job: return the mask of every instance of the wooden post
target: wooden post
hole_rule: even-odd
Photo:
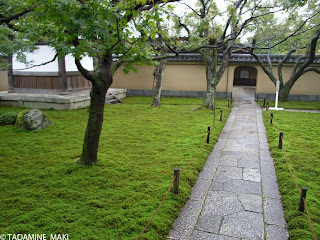
[[[230,100],[228,98],[227,108],[231,107],[230,106]]]
[[[222,118],[223,112],[224,111],[220,110],[220,116],[219,121],[222,121]]]
[[[67,91],[68,88],[67,83],[66,67],[65,64],[65,56],[61,55],[59,55],[58,63],[59,71],[59,77],[60,93],[63,94],[68,94]]]
[[[210,135],[210,127],[208,127],[208,132],[207,139],[207,143],[209,143]]]
[[[269,103],[267,101],[266,110],[267,112],[269,109]]]
[[[304,203],[303,199],[304,199],[306,198],[307,190],[306,188],[302,188],[301,191],[299,203],[298,211],[304,212]]]
[[[280,132],[279,137],[279,141],[278,148],[281,149],[282,149],[283,133],[284,132]]]
[[[9,64],[8,69],[8,91],[9,93],[13,93],[14,91],[14,86],[13,71],[12,60],[12,56],[9,56],[7,60],[8,66]]]
[[[263,106],[264,109],[266,106],[266,99],[264,99]]]
[[[175,179],[174,181],[173,190],[175,194],[179,194],[179,188],[180,174],[180,170],[179,168],[175,168],[174,171],[174,175]]]
[[[256,97],[257,95],[257,101],[259,101],[259,95],[257,93]]]
[[[271,125],[273,122],[273,113],[269,114],[271,115],[270,120]]]

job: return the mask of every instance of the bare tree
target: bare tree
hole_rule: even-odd
[[[268,66],[266,66],[260,56],[254,53],[254,47],[255,49],[254,43],[252,47],[251,54],[258,62],[263,70],[274,84],[276,86],[278,79],[280,82],[279,101],[283,102],[288,101],[289,94],[292,88],[298,79],[304,74],[311,71],[315,72],[320,74],[320,68],[310,67],[310,65],[314,62],[317,43],[320,34],[320,30],[319,28],[312,38],[310,42],[309,46],[306,47],[306,53],[298,57],[293,69],[289,78],[285,83],[283,76],[283,67],[292,54],[296,52],[297,48],[296,46],[292,46],[291,48],[281,61],[279,62],[277,76],[273,73],[272,68],[272,64],[270,54],[271,56],[271,52],[269,49],[268,56]]]
[[[250,26],[251,22],[257,19],[281,10],[275,10],[274,8],[267,5],[261,5],[261,2],[253,3],[246,0],[239,0],[232,4],[229,9],[228,16],[221,31],[218,31],[221,25],[212,23],[217,14],[217,10],[213,0],[198,0],[200,8],[196,9],[186,4],[187,6],[199,20],[200,27],[197,29],[198,39],[196,39],[202,43],[207,42],[196,49],[201,53],[206,69],[207,91],[202,106],[208,109],[213,109],[215,104],[214,102],[214,98],[216,86],[221,79],[229,63],[229,59],[233,49],[235,49],[238,38],[246,28]],[[189,36],[193,34],[186,23],[182,23],[182,19],[179,19],[179,26],[188,32]],[[219,54],[221,61],[218,68],[215,69],[217,58],[216,54]]]

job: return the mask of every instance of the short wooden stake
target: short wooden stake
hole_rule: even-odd
[[[174,178],[175,178],[173,186],[173,190],[175,194],[179,194],[179,188],[180,174],[180,170],[179,168],[175,168],[174,171]]]
[[[282,149],[282,145],[283,141],[282,143],[283,139],[283,132],[280,132],[279,137],[279,141],[278,148],[281,149]]]
[[[223,114],[221,109],[220,111],[220,116],[219,121],[222,121],[222,114]]]
[[[257,93],[257,101],[259,101],[259,95]]]
[[[228,98],[227,108],[231,107],[230,106],[230,100]]]
[[[269,114],[271,115],[270,120],[271,125],[273,122],[273,113]]]
[[[306,199],[307,190],[306,188],[302,188],[301,191],[299,203],[298,211],[304,212],[304,203],[303,199]]]
[[[264,109],[266,106],[266,99],[264,99],[263,106]]]
[[[207,143],[209,143],[210,137],[210,127],[208,127],[208,132],[207,139]]]
[[[269,103],[267,101],[266,107],[266,111],[270,110],[269,109]]]

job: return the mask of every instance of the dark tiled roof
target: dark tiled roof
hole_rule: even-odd
[[[171,62],[201,62],[203,61],[202,56],[198,53],[183,53],[181,54],[180,54],[176,57],[167,59]],[[249,54],[231,54],[229,61],[231,63],[253,63],[257,62],[254,57]],[[285,56],[286,55],[271,55],[271,60],[273,63],[277,63],[281,61]],[[285,62],[288,63],[295,63],[300,55],[293,55]],[[265,54],[258,54],[259,57],[265,62],[267,62],[267,55]],[[316,55],[314,63],[316,64],[320,64],[320,55]],[[222,59],[222,54],[219,54],[218,59],[219,63]]]

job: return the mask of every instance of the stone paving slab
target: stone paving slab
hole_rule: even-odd
[[[245,240],[261,239],[284,240],[289,238],[285,220],[272,158],[269,152],[265,128],[263,122],[261,108],[252,100],[235,100],[234,107],[214,149],[210,155],[194,187],[189,201],[182,210],[169,235],[168,239],[175,240]]]

